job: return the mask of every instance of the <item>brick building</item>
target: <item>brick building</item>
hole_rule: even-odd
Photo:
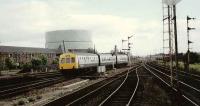
[[[48,61],[48,64],[51,64],[53,60],[57,57],[58,57],[58,55],[62,53],[61,50],[57,49],[53,49],[39,48],[22,47],[8,46],[0,46],[0,62],[4,64],[5,63],[5,59],[9,57],[13,59],[15,63],[21,64],[22,63],[30,62],[32,58],[38,57],[42,55],[46,56]]]

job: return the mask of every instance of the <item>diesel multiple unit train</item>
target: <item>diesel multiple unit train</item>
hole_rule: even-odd
[[[98,68],[96,67],[101,66],[112,67],[114,65],[118,67],[119,66],[125,66],[127,65],[129,60],[128,61],[128,56],[125,54],[121,54],[113,55],[108,53],[104,54],[100,54],[84,53],[65,53],[61,55],[60,54],[59,63],[59,68],[62,72],[78,70],[85,69],[94,68]]]

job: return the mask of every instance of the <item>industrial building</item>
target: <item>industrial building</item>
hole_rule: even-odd
[[[46,41],[45,47],[49,49],[56,49],[61,48],[63,52],[70,51],[84,52],[88,52],[88,50],[93,48],[94,46],[93,47],[92,37],[89,31],[85,30],[58,30],[54,31],[51,31],[47,32],[45,37]]]

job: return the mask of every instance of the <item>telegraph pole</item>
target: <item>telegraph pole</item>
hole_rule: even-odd
[[[133,44],[129,42],[130,38],[134,37],[133,36],[132,34],[132,36],[128,36],[128,54],[130,67],[131,67],[131,63],[130,54],[130,49],[132,48],[129,46]]]
[[[190,72],[190,43],[194,43],[191,41],[190,42],[189,36],[189,32],[190,30],[194,30],[196,28],[190,28],[189,26],[189,22],[190,20],[194,20],[196,18],[190,18],[188,15],[187,18],[187,39],[188,43],[187,41],[188,46],[187,55],[187,71]]]
[[[175,58],[176,68],[175,66],[176,71],[177,85],[178,89],[179,87],[179,75],[178,66],[179,68],[178,59],[178,46],[177,33],[177,28],[176,15],[176,5],[173,5],[173,13],[174,19],[173,17],[174,21],[174,29],[175,43]]]

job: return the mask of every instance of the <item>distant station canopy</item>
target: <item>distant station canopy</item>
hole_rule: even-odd
[[[45,47],[49,49],[60,49],[58,48],[62,49],[63,52],[68,51],[85,52],[89,51],[87,50],[92,50],[93,48],[92,36],[91,35],[89,31],[85,30],[58,30],[54,31],[50,31],[46,33],[46,42]]]

